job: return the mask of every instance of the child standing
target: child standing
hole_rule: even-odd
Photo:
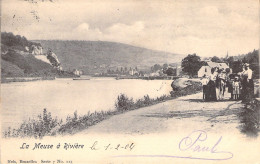
[[[240,98],[241,90],[241,81],[240,83],[239,78],[240,77],[236,76],[233,82],[233,97],[236,101],[237,100]]]
[[[208,96],[208,85],[207,87],[209,80],[206,76],[207,75],[204,75],[201,80],[201,81],[203,88],[203,100],[207,100]]]

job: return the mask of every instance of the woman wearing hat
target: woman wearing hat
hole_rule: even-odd
[[[233,86],[234,74],[231,74],[231,72],[230,68],[226,68],[226,72],[227,82],[226,84],[228,89],[228,93],[232,94],[231,95],[230,101],[231,100],[234,98],[233,95]]]
[[[253,71],[249,68],[249,64],[247,63],[245,63],[243,67],[243,72],[240,73],[242,77],[242,87],[241,94],[242,102],[246,102],[250,101],[251,98],[252,100],[254,93],[254,86],[252,77]]]
[[[217,73],[218,69],[219,68],[212,68],[211,70],[211,74],[209,75],[209,79],[207,93],[206,101],[215,101],[217,100],[216,93],[216,79],[218,72]]]

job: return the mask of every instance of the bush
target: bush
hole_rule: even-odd
[[[156,100],[160,102],[160,101],[164,101],[167,100],[167,96],[165,95],[160,96],[162,97],[157,97],[157,99]]]
[[[150,105],[152,103],[152,99],[150,99],[149,95],[145,95],[144,98],[144,102],[143,102],[145,105],[146,106]]]
[[[134,102],[132,98],[128,98],[126,95],[122,94],[120,94],[117,99],[117,100],[115,104],[116,109],[119,111],[123,111],[132,110],[134,106]]]
[[[245,104],[244,108],[241,110],[240,111],[238,114],[240,121],[241,125],[241,132],[244,133],[249,136],[253,137],[257,137],[260,130],[260,102],[255,99],[254,99],[247,104]]]
[[[38,119],[29,119],[28,121],[24,121],[20,126],[18,129],[11,129],[10,126],[6,132],[4,132],[4,137],[29,137],[42,138],[43,136],[50,135],[55,135],[54,131],[52,130],[59,126],[62,122],[63,121],[58,121],[57,118],[53,119],[50,112],[48,113],[46,109],[44,109],[43,112],[43,114],[38,116]]]

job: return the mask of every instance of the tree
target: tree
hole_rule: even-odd
[[[259,78],[259,69],[260,71],[259,62],[259,50],[253,50],[253,51],[246,54],[238,55],[234,57],[230,57],[224,61],[227,63],[229,63],[230,68],[232,68],[232,71],[233,73],[237,73],[242,71],[242,67],[243,63],[249,63],[251,68],[253,72],[253,78]],[[235,59],[236,57],[236,61]]]
[[[175,68],[170,67],[166,69],[163,73],[167,74],[169,76],[176,76],[176,73],[177,69]]]
[[[242,61],[240,60],[236,61],[235,60],[232,64],[232,68],[231,66],[233,73],[237,73],[242,71]]]
[[[205,61],[201,61],[200,65],[201,63],[201,66],[207,66],[207,62]]]
[[[232,67],[232,63],[234,62],[234,56],[233,58],[232,56],[228,58],[224,61],[228,64],[229,64],[230,67]]]
[[[211,60],[212,62],[221,63],[223,61],[219,60],[221,59],[216,56],[214,56]]]
[[[186,73],[190,76],[192,77],[197,74],[197,73],[201,66],[201,60],[199,56],[198,56],[194,53],[195,54],[190,55],[192,54],[188,54],[188,56],[183,59],[181,64],[182,70],[182,71]]]
[[[159,64],[155,64],[155,65],[151,67],[151,72],[155,72],[162,69],[162,68]]]
[[[144,72],[142,71],[140,71],[139,74],[140,76],[144,76]]]
[[[249,62],[247,58],[245,56],[242,60],[242,63],[248,63]]]
[[[163,69],[167,68],[168,66],[168,64],[166,63],[164,64],[163,65]]]

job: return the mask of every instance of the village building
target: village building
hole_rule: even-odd
[[[35,55],[39,55],[43,54],[43,48],[40,46],[32,45],[31,48],[31,54]]]
[[[78,76],[82,75],[82,71],[75,69],[73,70],[73,74]]]
[[[176,76],[182,75],[181,74],[182,70],[181,66],[177,66],[176,69]]]
[[[129,71],[129,75],[133,76],[134,75],[139,75],[139,72],[138,71],[134,69],[130,69]]]
[[[172,65],[169,66],[164,70],[172,69],[173,70],[172,73],[168,74],[166,72],[165,70],[165,73],[165,74],[169,75],[167,76],[180,76],[182,74],[182,70],[181,66],[176,65],[174,66],[170,66]]]
[[[207,63],[206,65],[201,67],[198,72],[198,77],[203,77],[204,75],[209,76],[211,73],[211,69],[217,67],[220,69],[222,69],[227,70],[225,69],[229,68],[231,73],[232,71],[229,66],[225,63],[219,63],[213,62],[209,61],[211,62],[205,62]]]
[[[25,47],[26,52],[29,52],[29,48],[30,47],[26,46]]]
[[[150,75],[148,76],[152,77],[156,77],[163,76],[164,75],[163,70],[158,70],[155,72],[150,73]]]

